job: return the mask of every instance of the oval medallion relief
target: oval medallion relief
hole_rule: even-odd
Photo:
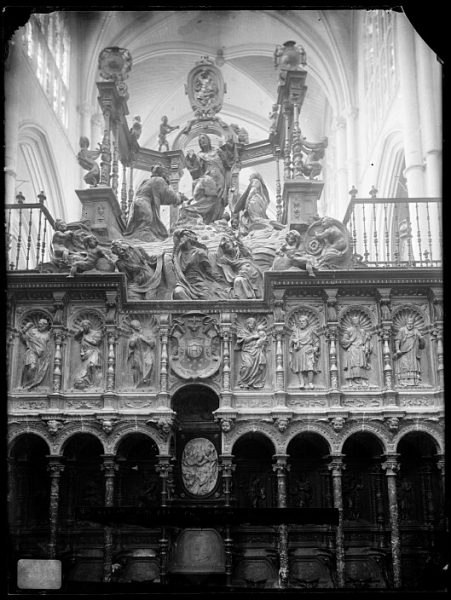
[[[216,486],[218,475],[218,456],[215,448],[212,442],[205,438],[196,438],[189,441],[186,445],[182,455],[181,466],[183,483],[188,492],[197,496],[203,496],[209,494]]]

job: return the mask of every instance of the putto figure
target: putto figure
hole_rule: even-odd
[[[244,326],[237,332],[237,338],[236,349],[241,350],[241,363],[238,384],[242,389],[262,389],[265,384],[267,369],[267,359],[266,355],[268,342],[265,325],[261,324],[257,325],[256,319],[251,317],[246,320]]]
[[[132,332],[128,342],[128,356],[127,363],[132,372],[134,385],[136,388],[147,387],[150,385],[154,361],[153,350],[155,347],[155,340],[145,335],[142,331],[140,320],[131,320],[130,325]]]
[[[370,368],[369,358],[372,351],[371,336],[369,332],[361,326],[359,315],[351,315],[349,326],[345,328],[341,341],[341,345],[346,352],[345,355],[344,366],[345,376],[351,386],[356,385],[368,386],[368,374],[367,372]]]
[[[101,153],[101,149],[95,150],[88,150],[90,143],[87,137],[82,136],[79,143],[81,149],[77,155],[77,159],[79,164],[83,169],[89,171],[84,177],[85,182],[92,187],[96,187],[100,180],[100,169],[96,161],[99,157]]]
[[[425,347],[425,341],[423,336],[419,329],[415,326],[415,318],[411,316],[407,318],[405,325],[400,327],[395,339],[395,349],[396,369],[399,386],[407,386],[411,385],[416,386],[421,382],[421,355],[422,351]]]
[[[145,242],[152,242],[166,239],[169,235],[160,217],[160,205],[179,205],[186,199],[183,195],[172,190],[164,167],[160,165],[153,165],[151,172],[151,178],[143,181],[136,191],[131,207],[130,213],[126,229],[123,236],[138,239]]]
[[[307,270],[309,277],[315,277],[314,268],[317,268],[317,262],[314,256],[306,253],[301,237],[298,231],[294,230],[290,230],[286,235],[285,242],[277,252],[271,270],[275,271],[296,270]]]
[[[99,329],[94,328],[92,322],[88,319],[83,319],[80,323],[80,327],[75,331],[74,338],[80,342],[80,353],[81,365],[74,378],[74,388],[83,390],[100,386],[101,378],[101,346],[103,338],[102,333]]]
[[[50,325],[48,319],[40,318],[35,326],[32,322],[28,322],[21,331],[20,335],[26,346],[26,350],[23,370],[22,375],[22,387],[27,390],[34,388],[43,382],[48,372],[50,361]]]
[[[299,376],[299,388],[304,390],[307,378],[309,388],[314,389],[313,381],[314,375],[318,372],[317,363],[320,352],[319,338],[314,329],[314,325],[311,323],[306,315],[301,315],[291,334],[289,345],[290,359],[290,369]]]
[[[166,136],[173,131],[179,128],[179,126],[173,126],[169,125],[167,116],[162,116],[159,132],[159,139],[158,137],[159,144],[158,151],[162,152],[164,147],[169,152],[169,145]]]

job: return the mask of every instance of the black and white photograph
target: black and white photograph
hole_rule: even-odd
[[[445,593],[448,579],[449,539],[445,483],[444,324],[442,174],[444,57],[402,7],[294,7],[289,8],[214,10],[210,8],[135,10],[46,6],[4,12],[4,48],[4,233],[5,306],[7,571],[9,595],[122,595],[249,594]]]

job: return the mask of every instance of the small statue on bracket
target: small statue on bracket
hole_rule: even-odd
[[[163,116],[161,120],[160,128],[159,133],[159,146],[158,151],[162,152],[164,146],[168,152],[169,150],[169,145],[167,141],[167,134],[179,128],[179,126],[173,126],[169,125],[167,116]]]
[[[141,135],[142,131],[142,127],[141,118],[140,116],[135,116],[133,120],[132,126],[130,129],[130,133],[135,139],[137,141]]]
[[[80,136],[80,147],[81,149],[77,155],[77,159],[79,164],[83,169],[89,171],[84,177],[85,182],[92,187],[96,187],[100,180],[100,169],[96,162],[101,153],[101,149],[95,150],[88,150],[90,143],[89,139],[84,136]]]

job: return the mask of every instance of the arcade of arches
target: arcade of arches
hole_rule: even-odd
[[[17,592],[16,567],[20,559],[60,559],[64,591],[101,591],[200,586],[258,589],[417,590],[442,587],[446,555],[443,302],[441,244],[441,62],[399,10],[315,10],[57,11],[24,16],[9,44],[5,84],[5,210],[7,270],[8,451],[11,590]],[[211,513],[223,507],[250,509],[335,509],[339,523],[268,524],[145,526],[138,519],[162,507]],[[90,520],[102,513],[118,515],[114,522]]]

